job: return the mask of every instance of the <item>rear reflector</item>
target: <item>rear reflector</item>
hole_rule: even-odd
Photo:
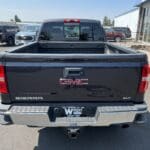
[[[65,18],[64,23],[80,23],[80,19],[66,19]]]
[[[144,65],[142,69],[142,77],[139,87],[139,92],[141,93],[145,93],[148,88],[149,80],[150,70],[150,66],[148,65]]]
[[[3,94],[8,94],[8,91],[5,77],[5,71],[4,66],[1,66],[0,64],[0,93]]]

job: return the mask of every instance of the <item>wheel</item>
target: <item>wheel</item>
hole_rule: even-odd
[[[120,37],[116,37],[115,40],[117,42],[121,42],[121,38]]]
[[[11,37],[9,37],[7,41],[7,45],[10,46],[14,46],[15,44],[14,39]]]

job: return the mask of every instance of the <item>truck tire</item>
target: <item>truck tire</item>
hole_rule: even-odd
[[[10,46],[14,46],[15,44],[14,38],[13,37],[9,37],[7,41],[7,45]]]
[[[116,37],[115,40],[117,42],[121,42],[121,37]]]

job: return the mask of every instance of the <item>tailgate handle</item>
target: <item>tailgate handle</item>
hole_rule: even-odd
[[[83,69],[81,68],[65,68],[64,71],[64,77],[72,77],[81,76],[85,73],[83,73]]]

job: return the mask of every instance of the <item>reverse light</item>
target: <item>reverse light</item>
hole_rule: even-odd
[[[8,94],[7,83],[6,82],[5,75],[5,71],[4,66],[0,65],[0,93],[3,94]]]
[[[139,93],[145,93],[148,88],[149,82],[150,68],[150,66],[148,65],[144,65],[142,69],[142,76],[141,81],[139,87]]]

